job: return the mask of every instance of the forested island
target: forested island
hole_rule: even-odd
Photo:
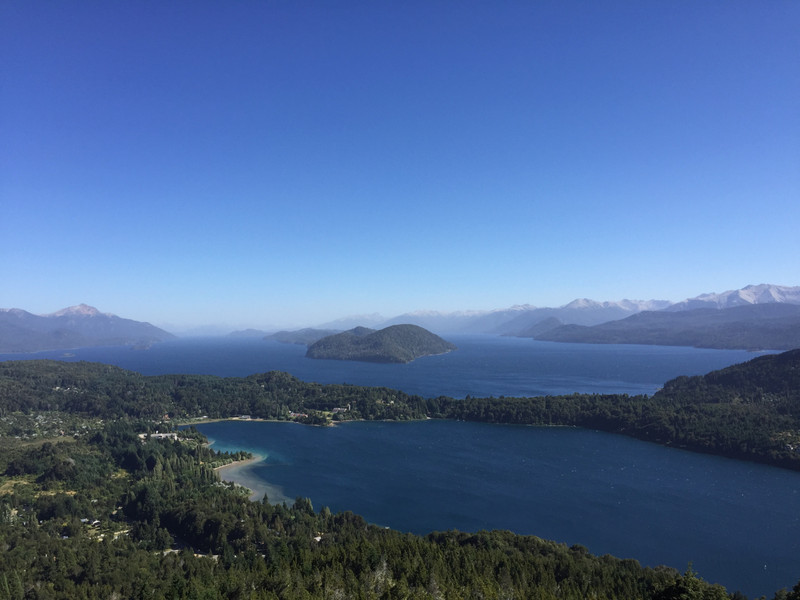
[[[168,435],[180,419],[240,416],[293,420],[318,424],[347,419],[454,418],[493,422],[586,426],[658,442],[800,469],[800,350],[755,359],[704,376],[675,378],[654,396],[576,395],[535,398],[427,399],[384,388],[305,383],[276,371],[238,379],[193,375],[145,376],[104,364],[25,361],[0,363],[0,542],[0,599],[9,598],[458,598],[473,597],[496,598],[742,598],[704,581],[690,570],[682,574],[670,568],[642,568],[636,561],[589,555],[586,549],[503,532],[434,533],[422,538],[373,526],[351,513],[333,514],[325,508],[315,512],[308,500],[298,498],[291,507],[250,502],[240,489],[220,482],[213,467],[243,457],[210,451],[201,435],[191,429]],[[778,592],[776,599],[800,600],[800,582],[792,592]]]
[[[401,324],[387,327],[377,331],[369,328],[359,327],[340,333],[323,337],[309,346],[306,356],[310,358],[361,361],[387,363],[407,363],[421,357],[446,353],[455,350],[456,346],[425,329],[415,325]]]

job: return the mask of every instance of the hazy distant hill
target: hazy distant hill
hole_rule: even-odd
[[[388,325],[385,317],[377,313],[372,314],[352,315],[324,323],[315,325],[315,329],[328,330],[332,330],[339,332],[351,329],[355,327],[362,326],[377,328]]]
[[[781,303],[751,304],[723,309],[705,308],[675,312],[666,311],[642,312],[624,319],[589,327],[566,325],[535,335],[535,339],[562,342],[666,345],[729,349],[763,349],[786,350],[800,347],[800,306]]]
[[[489,311],[462,311],[447,313],[432,311],[418,311],[397,316],[387,321],[388,324],[402,322],[415,324],[440,333],[474,333],[485,334],[518,335],[540,322],[549,319],[558,319],[561,323],[588,325],[593,325],[622,318],[643,310],[658,310],[670,305],[669,301],[651,300],[646,301],[624,300],[617,302],[598,302],[587,299],[577,299],[564,306],[553,308],[546,307],[540,308],[529,305],[517,305],[509,308]]]
[[[521,305],[503,309],[484,311],[467,310],[448,312],[425,310],[401,314],[386,321],[383,325],[387,326],[397,324],[413,324],[438,333],[493,333],[496,328],[512,319],[518,315],[533,309],[531,305]]]
[[[646,310],[660,310],[670,305],[669,301],[657,300],[625,300],[613,302],[599,302],[585,298],[575,300],[564,306],[556,308],[540,308],[525,312],[498,328],[495,333],[514,336],[527,337],[531,329],[536,327],[544,321],[556,319],[562,323],[590,326],[621,319]]]
[[[454,345],[421,327],[408,324],[392,325],[378,331],[362,327],[357,327],[348,331],[325,337],[314,343],[310,346],[306,355],[311,358],[391,363],[407,363],[424,356],[446,353],[456,349]]]
[[[559,327],[563,326],[563,323],[558,319],[554,317],[549,317],[530,326],[526,329],[516,334],[515,337],[536,337]]]
[[[20,309],[0,309],[0,352],[31,352],[47,350],[106,345],[143,345],[174,338],[175,336],[148,323],[125,319],[109,313],[100,313],[96,308],[82,304],[47,315],[36,315]]]
[[[238,338],[262,338],[267,335],[267,331],[251,328],[246,329],[234,331],[228,334],[227,337]]]
[[[305,345],[310,345],[324,337],[340,333],[341,330],[308,328],[304,328],[296,331],[281,331],[265,336],[264,339],[271,339],[283,343],[287,343]]]

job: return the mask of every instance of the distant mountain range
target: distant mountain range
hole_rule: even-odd
[[[720,294],[712,293],[705,294],[673,304],[666,309],[670,311],[692,310],[702,308],[710,308],[723,309],[749,305],[764,304],[800,304],[800,286],[792,287],[779,286],[775,285],[762,284],[760,285],[750,285],[742,289],[726,291]]]
[[[321,324],[315,326],[316,329],[323,330],[333,330],[339,332],[361,326],[373,328],[377,328],[384,327],[388,325],[385,317],[377,313],[370,313],[372,314],[353,315],[341,318]]]
[[[564,306],[556,308],[545,307],[539,308],[529,305],[519,305],[508,308],[489,311],[463,311],[446,313],[433,311],[421,311],[402,314],[385,321],[382,326],[399,323],[413,323],[441,334],[452,333],[463,333],[516,335],[530,327],[546,319],[556,318],[562,323],[573,323],[585,325],[592,325],[622,318],[643,310],[658,310],[670,305],[669,301],[637,301],[625,300],[617,302],[598,302],[587,299],[578,299]]]
[[[102,313],[95,308],[84,304],[80,304],[46,315],[36,315],[20,309],[0,309],[0,352],[11,353],[110,345],[130,345],[140,347],[146,347],[152,343],[174,338],[173,335],[148,323],[125,319],[109,313]]]
[[[600,302],[588,299],[578,299],[558,308],[519,305],[494,311],[466,311],[450,312],[422,311],[406,313],[384,321],[381,326],[403,323],[415,324],[440,334],[490,334],[532,338],[549,341],[593,343],[614,343],[692,346],[714,348],[763,349],[783,350],[800,347],[800,286],[792,287],[761,284],[721,293],[708,293],[676,303],[662,300],[625,300],[613,302]]]
[[[489,311],[468,311],[448,312],[422,311],[406,313],[375,324],[375,315],[369,315],[372,320],[370,326],[379,327],[400,323],[416,324],[439,334],[458,333],[491,334],[530,337],[542,329],[541,324],[547,322],[551,325],[573,325],[592,326],[623,319],[645,311],[661,311],[678,312],[703,308],[721,309],[747,305],[766,304],[800,304],[800,288],[761,284],[721,293],[705,294],[676,303],[664,300],[628,300],[600,302],[588,299],[577,299],[561,307],[537,307],[529,305],[518,305],[508,308]]]
[[[718,348],[785,349],[800,347],[799,325],[791,308],[752,309],[760,306],[775,307],[800,306],[800,286],[791,287],[761,284],[721,293],[708,293],[676,303],[663,300],[628,300],[600,302],[588,299],[578,299],[557,308],[520,305],[498,310],[445,312],[423,311],[407,313],[387,320],[375,314],[339,319],[313,329],[269,334],[260,330],[245,330],[232,333],[236,337],[267,337],[281,341],[309,345],[330,334],[362,324],[378,329],[400,324],[411,324],[441,335],[460,333],[503,335],[557,341],[595,343],[633,343],[667,345],[687,345]],[[83,304],[46,315],[36,315],[20,309],[0,309],[0,352],[11,353],[105,345],[123,345],[146,346],[154,342],[175,338],[171,333],[150,324],[122,318]]]
[[[661,312],[644,311],[626,318],[589,327],[578,325],[561,325],[537,332],[529,336],[539,340],[564,342],[688,346],[707,348],[761,350],[787,350],[800,347],[800,306],[780,303],[752,304],[719,309],[709,308]]]
[[[377,331],[369,328],[359,327],[340,333],[323,337],[309,346],[306,356],[310,358],[361,361],[387,363],[407,363],[424,356],[446,353],[455,350],[456,346],[419,326],[399,323]]]

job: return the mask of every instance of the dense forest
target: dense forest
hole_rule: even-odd
[[[571,425],[618,433],[657,443],[800,470],[800,350],[794,350],[776,355],[767,355],[702,376],[674,378],[652,396],[580,394],[531,398],[465,399],[439,398],[428,403],[431,416],[477,421],[545,425]]]
[[[310,424],[326,424],[333,420],[442,418],[515,424],[579,426],[628,435],[644,440],[800,470],[800,349],[776,355],[767,355],[702,376],[675,378],[652,396],[581,394],[527,398],[425,398],[386,388],[305,383],[281,371],[257,374],[242,378],[199,375],[145,376],[104,364],[49,361],[12,361],[0,363],[0,434],[28,434],[12,415],[41,411],[63,413],[59,422],[67,422],[76,415],[96,419],[113,419],[125,416],[146,419],[224,418],[242,415],[264,419],[297,420]],[[40,429],[51,417],[41,415]]]
[[[308,500],[299,498],[290,506],[251,501],[233,486],[219,482],[212,467],[233,457],[213,453],[193,431],[181,432],[182,440],[141,439],[137,433],[153,424],[124,419],[107,424],[69,442],[20,445],[2,455],[3,486],[0,501],[0,593],[1,599],[100,598],[214,599],[323,598],[687,598],[724,599],[730,597],[721,586],[708,584],[690,570],[682,574],[670,568],[642,568],[636,561],[589,555],[586,549],[503,532],[435,532],[423,538],[373,526],[351,513],[332,514],[325,506],[316,512]],[[781,592],[778,598],[800,598],[800,587],[788,594]]]
[[[588,426],[711,452],[721,452],[798,469],[800,420],[800,350],[757,359],[700,377],[677,377],[652,397],[582,395],[536,398],[426,399],[383,388],[310,384],[276,372],[241,378],[179,375],[147,377],[104,364],[28,361],[0,363],[0,578],[0,598],[474,598],[741,598],[703,580],[689,568],[684,574],[668,568],[642,568],[636,561],[589,555],[586,549],[503,532],[435,532],[422,538],[372,526],[352,513],[332,514],[326,507],[316,512],[308,500],[298,498],[292,506],[249,501],[241,489],[220,482],[213,467],[243,456],[219,454],[207,448],[201,435],[190,428],[167,440],[152,434],[172,430],[179,419],[244,415],[324,424],[335,419],[406,419],[436,417],[502,422]],[[778,591],[776,600],[800,600],[800,583],[790,592]]]

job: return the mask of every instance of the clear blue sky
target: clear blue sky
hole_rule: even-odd
[[[672,300],[759,283],[800,286],[800,7],[796,0],[746,1],[471,2],[449,1],[36,2],[7,0],[0,5],[0,305],[44,313],[82,302],[126,317],[179,327],[221,322],[238,326],[305,325],[353,314],[378,312],[388,317],[411,310],[494,309],[522,303],[555,307],[580,296],[601,300],[658,298]]]

